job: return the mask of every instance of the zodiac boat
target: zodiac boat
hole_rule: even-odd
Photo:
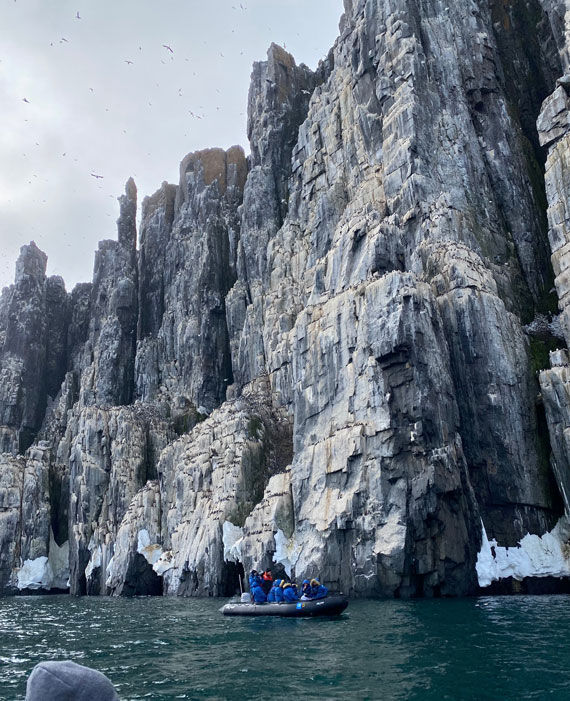
[[[274,616],[297,617],[332,616],[341,614],[348,607],[348,599],[341,595],[333,595],[321,599],[284,603],[245,603],[239,602],[227,604],[220,609],[223,614],[229,616]]]

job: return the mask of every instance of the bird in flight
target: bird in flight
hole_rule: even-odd
[[[26,103],[30,104],[30,102],[27,98],[23,98],[23,101]]]
[[[98,179],[103,179],[104,176],[99,175],[92,173],[90,175],[95,178]]]
[[[77,11],[76,15],[76,19],[81,19],[81,17],[79,11]]]
[[[133,63],[133,61],[127,60],[125,60],[125,64],[126,63],[130,65],[134,64]]]
[[[173,54],[174,52],[172,48],[168,45],[162,44],[163,48],[165,48]]]

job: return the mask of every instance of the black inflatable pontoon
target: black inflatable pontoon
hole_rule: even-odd
[[[285,603],[263,603],[259,604],[247,603],[227,603],[221,610],[224,615],[233,616],[274,616],[297,617],[330,616],[341,614],[348,607],[348,600],[343,596],[328,596],[323,599]]]

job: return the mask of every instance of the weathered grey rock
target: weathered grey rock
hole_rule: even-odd
[[[555,315],[550,318],[546,314],[539,313],[531,322],[523,327],[524,332],[528,335],[535,338],[543,340],[548,340],[554,338],[565,343],[565,339],[559,315]]]
[[[549,237],[562,329],[567,345],[570,338],[570,323],[568,269],[570,265],[570,180],[568,173],[570,154],[570,103],[568,95],[569,44],[568,3],[564,0],[543,0],[543,5],[551,18],[560,51],[565,73],[557,82],[558,86],[544,102],[537,124],[540,143],[549,148],[546,164],[545,180],[548,211]],[[570,385],[568,375],[568,355],[563,349],[550,354],[551,368],[540,373],[540,385],[552,447],[552,465],[560,487],[566,513],[570,512],[570,455],[568,451],[568,431],[570,424]]]
[[[49,485],[49,468],[50,458],[49,447],[41,441],[30,448],[25,458],[21,456],[12,457],[5,454],[0,458],[0,588],[4,591],[47,589],[66,589],[69,572],[68,543],[60,545],[54,540],[51,521],[52,509]]]
[[[164,573],[164,593],[183,595],[225,595],[233,593],[237,586],[237,569],[229,563],[225,563],[222,530],[224,522],[228,521],[237,526],[243,526],[247,517],[263,497],[265,488],[272,474],[284,470],[292,454],[287,442],[289,423],[272,414],[267,387],[261,385],[248,388],[239,399],[228,402],[162,453],[158,466],[159,478],[162,497],[162,544],[169,567]]]
[[[163,550],[159,544],[162,540],[161,527],[161,497],[157,481],[149,481],[133,498],[117,532],[112,560],[105,557],[105,548],[108,543],[92,547],[91,563],[99,563],[98,568],[107,560],[108,563],[104,571],[106,578],[105,585],[111,595],[143,595],[162,594],[162,579],[152,568],[163,554]]]
[[[553,451],[552,463],[561,492],[566,513],[570,513],[570,373],[567,355],[557,362],[555,357],[552,368],[540,373],[540,384],[545,406]]]
[[[503,544],[513,546],[528,532],[544,533],[555,525],[557,496],[548,477],[549,465],[540,441],[547,441],[547,436],[541,435],[535,400],[537,388],[528,363],[529,346],[517,317],[507,311],[497,292],[495,281],[478,256],[461,245],[439,245],[422,247],[433,286],[436,292],[450,351],[452,374],[460,415],[461,435],[471,480],[486,528]],[[512,519],[504,518],[507,511],[512,513]]]
[[[4,593],[8,590],[13,569],[20,562],[21,544],[22,533],[21,528],[22,491],[25,465],[25,459],[21,456],[10,456],[5,453],[0,456],[0,590]]]
[[[137,352],[137,395],[144,401],[185,402],[195,410],[202,406],[209,412],[225,400],[227,386],[233,382],[224,298],[236,278],[230,249],[239,229],[238,207],[241,203],[247,167],[242,148],[233,147],[226,151],[215,149],[189,154],[180,165],[180,183],[176,191],[166,185],[145,204],[145,213],[141,227],[141,251],[140,256],[141,298],[140,337]],[[155,254],[160,249],[158,268]]]
[[[522,135],[533,121],[517,122],[510,105],[537,112],[546,82],[554,80],[556,60],[546,40],[525,48],[522,62],[488,7],[472,2],[469,9],[435,3],[417,13],[406,3],[348,3],[326,82],[314,91],[293,152],[288,217],[267,244],[268,282],[244,310],[229,320],[244,319],[242,336],[233,344],[235,377],[256,373],[261,363],[269,371],[275,402],[287,406],[295,418],[295,453],[291,475],[294,491],[296,532],[303,551],[295,572],[323,571],[346,590],[362,592],[439,592],[449,584],[454,591],[467,591],[473,584],[471,559],[477,551],[471,535],[481,514],[488,530],[512,545],[528,531],[543,533],[555,520],[560,510],[541,451],[540,427],[534,404],[535,391],[521,319],[544,294],[550,277],[538,186],[534,174],[538,156]],[[423,487],[409,509],[403,487],[398,509],[406,514],[376,546],[360,547],[362,502],[350,503],[351,489],[340,479],[338,507],[351,526],[337,529],[330,513],[321,514],[324,462],[333,462],[332,472],[347,470],[348,456],[310,453],[321,436],[345,447],[344,433],[354,420],[342,399],[352,359],[359,351],[357,325],[361,301],[391,271],[409,271],[408,287],[421,289],[419,309],[406,312],[406,323],[423,331],[405,346],[429,364],[438,356],[438,393],[446,386],[457,404],[443,420],[437,449],[447,454],[446,467],[454,474],[452,494]],[[429,502],[440,513],[460,493],[459,521],[427,535],[420,526]],[[533,59],[546,56],[541,85],[530,97],[524,95],[524,79],[509,88],[505,75],[530,73]],[[378,330],[363,345],[362,353],[375,343],[392,349],[388,310],[377,300],[373,313],[378,317]],[[406,482],[431,471],[429,451],[396,470]],[[381,452],[375,446],[357,447],[354,460],[382,474]],[[409,412],[419,426],[436,424],[428,406]],[[374,413],[390,425],[402,410],[377,404]],[[374,375],[358,394],[374,397],[381,380]],[[307,336],[307,313],[333,335],[332,341],[322,329]],[[389,543],[389,566],[377,565],[385,538]],[[379,531],[383,525],[381,508],[377,519],[365,528]],[[300,358],[314,346],[321,350],[306,363]],[[440,339],[423,350],[422,343],[431,336]],[[434,300],[421,281],[429,282],[438,301]],[[422,392],[410,379],[410,396]],[[384,492],[378,500],[388,508],[389,496]],[[359,562],[343,572],[340,562]],[[408,538],[413,523],[419,535]],[[364,479],[359,465],[354,480]],[[296,481],[306,486],[296,494]],[[386,456],[394,464],[397,451]],[[433,328],[424,328],[426,315]]]
[[[119,199],[121,211],[118,223],[119,241],[102,241],[95,257],[93,286],[90,291],[89,316],[89,329],[84,352],[84,358],[81,377],[80,400],[83,405],[127,405],[133,400],[134,388],[134,370],[138,313],[138,284],[136,258],[136,226],[135,222],[136,200],[136,188],[131,178],[126,184],[126,194]]]
[[[1,301],[0,316],[1,339],[0,354],[0,425],[2,429],[2,450],[13,453],[24,452],[33,441],[42,423],[48,396],[56,397],[66,369],[68,315],[67,310],[67,297],[62,279],[55,277],[47,279],[45,275],[47,258],[32,241],[28,246],[23,246],[16,267],[15,284],[4,291]]]
[[[322,304],[301,312],[295,327],[295,454],[292,467],[293,501],[295,505],[295,541],[300,550],[294,573],[305,577],[315,570],[334,586],[359,594],[402,594],[447,592],[446,586],[467,591],[473,585],[468,561],[480,545],[469,536],[480,518],[471,492],[457,428],[459,417],[453,395],[449,358],[438,311],[428,286],[417,282],[412,275],[393,272],[375,281],[344,292]]]
[[[554,37],[561,57],[563,67],[566,72],[570,67],[570,21],[568,18],[568,13],[569,7],[568,0],[540,0],[540,3],[547,15],[549,19]]]
[[[70,593],[80,594],[88,592],[85,571],[93,550],[113,542],[123,518],[133,498],[149,479],[156,479],[156,463],[162,450],[172,438],[170,427],[152,408],[137,405],[106,409],[95,407],[75,408],[70,417],[65,435],[58,448],[57,463],[69,465],[69,485],[70,491],[69,514],[70,564]],[[102,560],[99,572],[92,574],[89,593],[105,593],[105,569],[113,553],[106,551],[107,557]]]
[[[45,281],[45,256],[31,248],[19,265],[16,285],[0,298],[0,447],[15,453],[33,443],[25,458],[5,457],[2,483],[0,588],[10,580],[55,587],[47,575],[69,542],[70,586],[73,593],[213,595],[234,594],[242,568],[267,567],[297,577],[319,574],[328,585],[354,595],[462,595],[477,590],[475,563],[482,542],[514,547],[527,532],[542,536],[568,507],[570,418],[566,346],[570,336],[568,281],[569,107],[567,0],[484,1],[346,0],[338,40],[314,73],[273,44],[266,61],[254,65],[248,104],[249,160],[239,147],[190,153],[181,163],[179,185],[164,185],[143,203],[139,252],[136,248],[136,188],[130,180],[122,197],[117,241],[102,242],[96,256],[94,281],[67,294],[58,280]],[[25,323],[15,324],[15,309],[25,302]],[[554,317],[552,286],[554,278],[561,314]],[[24,492],[40,517],[18,504]]]

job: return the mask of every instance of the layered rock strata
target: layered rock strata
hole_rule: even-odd
[[[137,250],[136,187],[130,179],[120,203],[117,241],[103,241],[96,255],[94,281],[66,294],[61,281],[45,278],[45,257],[33,244],[23,249],[14,284],[0,300],[0,438],[5,452],[0,473],[0,588],[59,587],[66,556],[71,593],[223,595],[234,593],[245,568],[269,566],[296,578],[317,574],[330,586],[354,595],[427,596],[468,594],[508,572],[508,549],[523,543],[515,577],[566,575],[566,525],[558,520],[570,506],[570,396],[566,348],[570,332],[567,272],[569,105],[567,9],[563,0],[445,3],[435,0],[346,0],[338,40],[314,73],[273,44],[266,61],[254,65],[248,104],[249,157],[238,147],[200,151],[182,159],[179,185],[165,184],[143,203]],[[531,554],[554,540],[559,544],[552,572],[544,557],[533,570]]]

